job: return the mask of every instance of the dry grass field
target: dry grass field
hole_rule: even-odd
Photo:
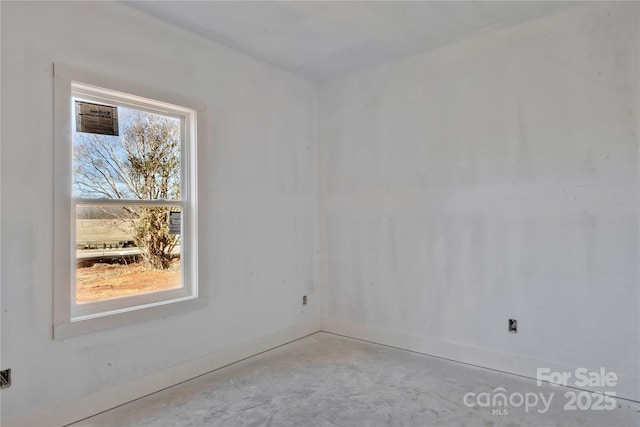
[[[132,240],[131,229],[128,223],[120,220],[112,219],[78,219],[76,223],[76,242],[80,245],[88,242],[97,243],[116,243],[125,240]]]

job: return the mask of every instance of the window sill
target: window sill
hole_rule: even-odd
[[[207,299],[202,296],[198,296],[178,301],[174,300],[165,301],[152,305],[146,305],[134,307],[110,313],[105,313],[97,317],[85,318],[54,324],[53,329],[54,340],[61,340],[72,337],[111,328],[173,315],[182,313],[205,307],[207,304]]]

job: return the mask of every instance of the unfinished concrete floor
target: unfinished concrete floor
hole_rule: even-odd
[[[563,394],[571,389],[546,385],[539,388],[533,380],[325,333],[318,333],[84,420],[73,426],[287,426],[304,427],[329,426],[544,426],[640,426],[640,405],[618,399],[616,409],[612,411],[567,411],[563,409],[568,400]],[[498,387],[503,387],[508,395],[515,393],[542,393],[547,401],[554,393],[546,413],[542,402],[526,411],[524,407],[506,406],[507,415],[492,414],[492,407],[468,407],[463,401],[466,393],[492,392]]]

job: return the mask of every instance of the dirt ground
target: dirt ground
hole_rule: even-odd
[[[126,265],[97,263],[89,267],[78,268],[76,275],[77,284],[76,289],[76,303],[83,303],[112,298],[132,295],[180,287],[180,260],[173,260],[172,266],[166,270],[156,270],[147,268],[140,263]]]

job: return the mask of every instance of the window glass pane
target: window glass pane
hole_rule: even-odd
[[[179,119],[123,107],[117,107],[119,137],[97,133],[78,132],[74,121],[73,136],[73,185],[74,197],[81,198],[135,199],[144,200],[180,200],[180,153],[181,123]]]
[[[124,206],[105,205],[101,206],[77,206],[76,211],[76,301],[79,304],[182,287],[181,273],[182,265],[179,215],[182,213],[180,207],[140,206]]]

